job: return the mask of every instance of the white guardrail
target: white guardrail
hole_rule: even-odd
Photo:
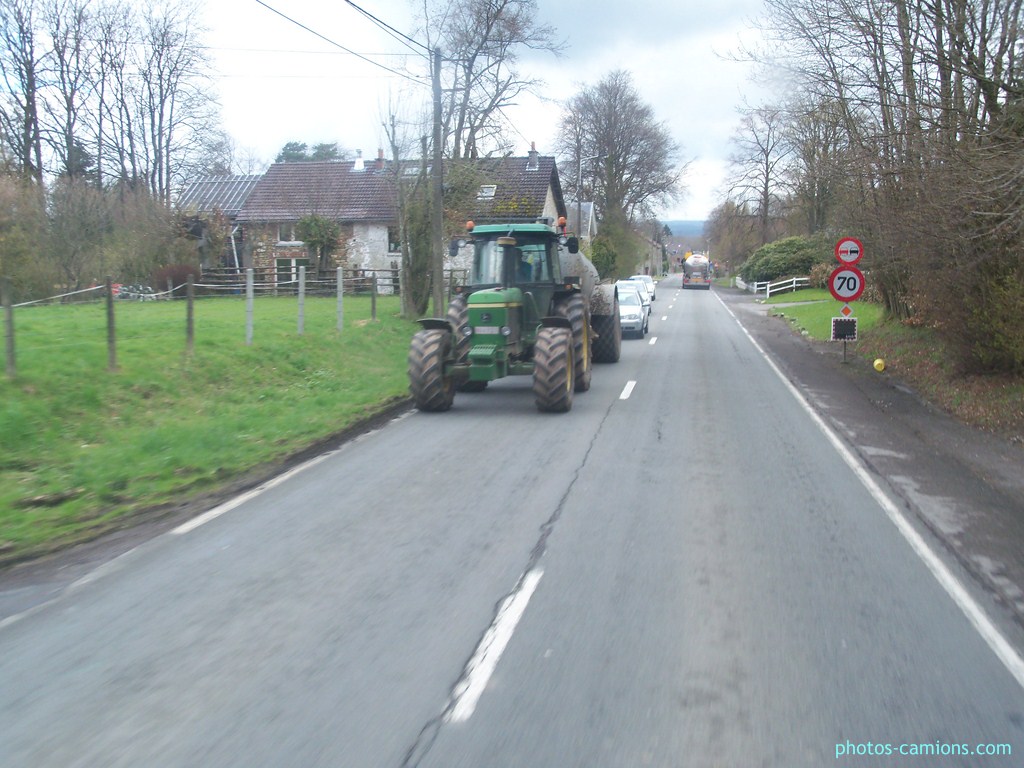
[[[747,283],[738,276],[735,279],[736,286],[751,293],[758,294],[764,293],[766,299],[774,294],[786,292],[791,292],[801,288],[810,286],[810,281],[809,277],[797,277],[789,278],[775,282],[763,281],[751,283]]]

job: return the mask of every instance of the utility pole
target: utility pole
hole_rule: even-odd
[[[444,281],[443,204],[442,133],[442,114],[440,70],[442,57],[440,49],[435,48],[433,54],[432,80],[433,86],[433,106],[434,110],[433,129],[432,198],[432,291],[434,316],[438,318],[447,316],[444,304]]]

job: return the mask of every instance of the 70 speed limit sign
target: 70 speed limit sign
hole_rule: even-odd
[[[829,278],[829,289],[831,293],[838,301],[849,302],[857,300],[861,295],[865,286],[864,274],[856,267],[847,265],[838,267],[832,272]]]

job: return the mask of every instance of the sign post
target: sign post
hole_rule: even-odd
[[[847,363],[847,340],[857,341],[857,318],[852,316],[853,311],[849,303],[858,300],[865,289],[865,276],[855,265],[863,258],[864,252],[863,246],[858,239],[851,237],[844,237],[835,244],[834,254],[840,265],[831,272],[828,282],[830,292],[836,300],[844,303],[841,313],[843,317],[832,317],[832,328],[831,341],[843,340],[843,362]]]

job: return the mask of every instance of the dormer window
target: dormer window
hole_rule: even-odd
[[[495,198],[496,190],[496,185],[481,185],[478,194],[478,200],[492,200]]]

